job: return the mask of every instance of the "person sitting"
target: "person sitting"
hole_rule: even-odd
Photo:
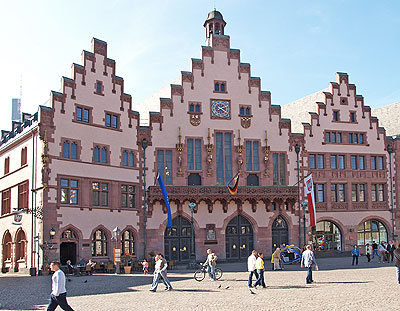
[[[76,277],[77,273],[77,269],[72,265],[71,260],[67,260],[66,265],[67,263],[68,274],[75,275]]]

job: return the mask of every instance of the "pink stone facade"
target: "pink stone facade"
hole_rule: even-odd
[[[387,240],[398,234],[400,217],[396,201],[399,185],[398,167],[400,150],[399,140],[388,137],[356,91],[347,74],[337,73],[336,82],[331,82],[329,91],[322,94],[323,102],[316,102],[308,123],[303,123],[303,133],[292,133],[291,120],[283,117],[280,106],[272,105],[270,92],[262,90],[260,78],[252,77],[250,64],[241,62],[240,50],[230,48],[230,37],[224,35],[226,23],[219,12],[212,11],[205,22],[207,46],[202,46],[202,59],[192,59],[192,70],[181,74],[181,83],[171,85],[170,98],[160,98],[159,112],[149,112],[149,126],[141,126],[131,95],[124,93],[124,80],[116,75],[116,62],[107,56],[107,43],[93,38],[91,52],[83,51],[82,65],[73,64],[71,78],[63,77],[60,91],[51,93],[50,107],[40,107],[35,119],[15,136],[5,133],[0,148],[0,164],[10,161],[10,171],[0,178],[0,189],[2,193],[2,213],[0,217],[1,259],[3,271],[20,270],[32,267],[40,269],[50,260],[74,261],[93,259],[97,262],[113,261],[113,248],[117,247],[139,259],[157,252],[165,253],[168,259],[179,262],[188,262],[193,253],[198,261],[203,259],[208,248],[212,248],[222,260],[244,260],[254,248],[268,254],[279,244],[298,244],[301,230],[300,244],[314,242],[321,251],[349,251],[355,243],[364,244],[370,239]],[[298,172],[300,180],[312,172],[317,196],[317,228],[312,232],[306,212],[306,237],[298,223],[304,212],[299,211],[297,177]],[[159,188],[155,183],[157,172],[163,177],[169,196],[173,220],[173,229],[167,228],[167,211]],[[19,183],[29,181],[28,206],[20,208]],[[239,172],[239,192],[232,196],[225,185]],[[197,203],[193,210],[194,249],[191,242],[191,210],[188,203]],[[19,165],[21,149],[27,146],[27,164]],[[391,196],[390,165],[393,177],[393,216]],[[14,215],[22,215],[22,222],[13,224]],[[302,182],[299,199],[305,200]],[[117,238],[113,231],[118,227],[121,231]],[[44,216],[37,217],[39,208]],[[393,152],[389,156],[388,145]]]

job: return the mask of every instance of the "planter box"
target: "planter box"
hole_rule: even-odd
[[[130,266],[124,266],[124,270],[125,274],[130,274],[131,272],[132,267]]]

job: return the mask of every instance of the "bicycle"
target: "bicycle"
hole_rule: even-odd
[[[194,279],[199,282],[203,280],[208,272],[207,271],[207,266],[205,266],[203,265],[200,269],[196,270],[194,274]],[[217,280],[218,280],[222,277],[223,271],[219,268],[215,268],[216,281]]]

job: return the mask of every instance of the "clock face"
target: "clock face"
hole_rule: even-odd
[[[213,100],[211,103],[211,116],[214,118],[220,118],[229,119],[230,117],[230,102],[228,101]]]

